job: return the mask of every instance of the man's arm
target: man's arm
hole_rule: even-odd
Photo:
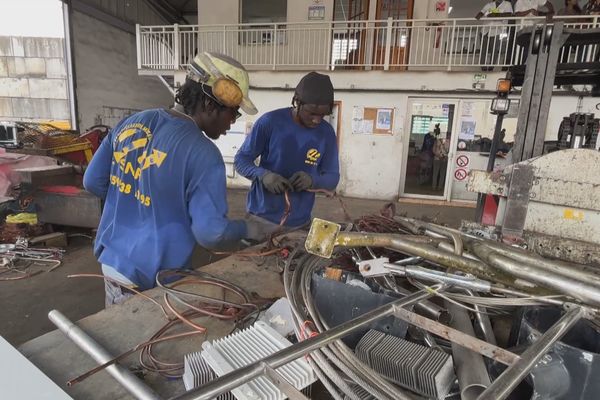
[[[512,6],[509,1],[504,1],[498,8],[499,12],[495,13],[491,13],[486,16],[489,18],[504,18],[513,16],[513,10]]]
[[[235,156],[234,161],[234,165],[237,172],[248,179],[253,180],[260,178],[268,171],[261,167],[255,165],[256,158],[263,153],[263,151],[268,144],[268,140],[270,136],[270,132],[271,128],[266,118],[262,117],[257,120],[252,129],[252,132],[246,138],[243,144]]]
[[[247,236],[246,222],[239,220],[229,220],[227,216],[228,210],[226,194],[226,188],[225,167],[222,161],[216,160],[201,160],[202,155],[198,155],[197,159],[192,162],[190,168],[195,171],[186,191],[189,213],[191,220],[191,228],[197,242],[205,248],[217,248],[240,240]]]
[[[312,175],[313,181],[312,189],[324,189],[332,191],[335,190],[340,178],[339,169],[339,160],[338,151],[335,134],[331,131],[331,135],[328,135],[326,150],[322,156],[321,162],[318,164],[316,175]]]
[[[112,135],[108,134],[104,139],[97,150],[84,174],[83,181],[84,188],[98,197],[105,199],[108,191],[112,158],[112,144],[111,139]]]
[[[543,7],[547,9],[547,12],[538,12],[539,15],[553,15],[555,14],[555,10],[553,5],[550,1],[546,1]]]
[[[536,9],[525,9],[521,3],[521,1],[517,1],[515,4],[514,9],[515,12],[514,15],[519,17],[526,16],[533,12],[534,15],[538,14]]]

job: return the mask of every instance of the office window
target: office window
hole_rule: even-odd
[[[286,22],[287,18],[287,0],[241,0],[240,4],[241,14],[241,23],[247,23],[258,24]]]

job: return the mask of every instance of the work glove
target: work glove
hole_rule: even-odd
[[[247,231],[245,239],[251,240],[257,242],[263,242],[268,236],[272,232],[267,225],[250,220],[246,220],[246,227]]]
[[[296,192],[304,191],[311,188],[313,183],[312,177],[307,173],[303,171],[299,171],[294,173],[290,179],[290,182]]]
[[[280,175],[269,171],[260,178],[262,183],[266,190],[272,193],[277,194],[281,194],[285,192],[293,190],[291,183],[286,179]]]

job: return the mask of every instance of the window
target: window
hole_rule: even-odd
[[[241,23],[264,24],[286,22],[287,18],[287,0],[241,0]]]
[[[240,0],[240,15],[241,23],[248,24],[253,24],[242,26],[239,35],[239,43],[243,45],[265,45],[274,42],[281,44],[285,44],[285,25],[278,25],[278,31],[273,39],[274,23],[286,22],[287,18],[287,0]]]
[[[432,124],[448,124],[448,117],[435,117],[427,115],[413,115],[411,121],[411,134],[424,135],[432,131],[430,128]]]

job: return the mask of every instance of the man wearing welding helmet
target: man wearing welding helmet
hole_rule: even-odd
[[[241,64],[227,56],[211,53],[202,53],[194,58],[185,82],[179,89],[176,96],[176,106],[172,109],[150,109],[130,116],[119,123],[103,141],[84,175],[84,185],[87,190],[104,199],[104,207],[95,243],[95,253],[102,265],[103,274],[112,281],[105,280],[107,305],[119,303],[131,295],[131,291],[111,281],[142,290],[153,288],[158,270],[186,267],[196,243],[208,248],[264,236],[258,224],[241,220],[234,221],[227,218],[226,181],[224,161],[213,140],[225,133],[239,116],[239,108],[249,114],[256,114],[256,109],[248,97],[249,80],[247,72]]]
[[[285,227],[292,228],[307,224],[310,220],[315,198],[315,191],[320,189],[335,190],[339,180],[339,168],[338,151],[334,129],[323,119],[332,112],[334,91],[331,81],[327,75],[311,72],[302,78],[296,88],[291,107],[274,110],[263,115],[255,123],[251,133],[247,138],[235,157],[235,168],[239,173],[252,181],[252,186],[247,199],[248,220],[260,222],[269,233],[279,229],[279,225],[286,210],[286,195],[290,201],[291,211],[285,222]],[[254,161],[259,155],[260,161],[257,167]]]

